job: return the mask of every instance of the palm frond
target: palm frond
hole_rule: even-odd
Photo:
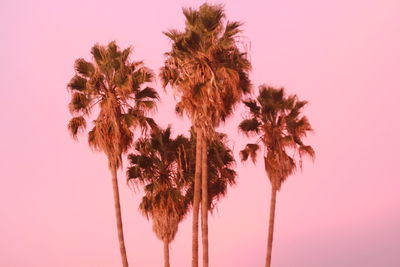
[[[132,50],[132,47],[127,47],[127,48],[123,50],[121,54],[121,59],[123,63],[124,61],[124,63],[128,61],[129,57],[132,52],[133,48]]]
[[[111,41],[107,46],[107,51],[110,57],[113,58],[118,58],[120,55],[120,50],[118,46],[115,41]]]
[[[181,32],[178,32],[180,31],[174,29],[170,29],[170,30],[163,32],[163,34],[173,41],[175,42],[178,41],[178,38],[181,38]]]
[[[81,76],[75,75],[68,84],[67,86],[70,90],[74,90],[82,92],[82,91],[86,90],[86,88],[87,80]]]
[[[258,134],[260,130],[259,127],[261,125],[259,121],[255,118],[251,118],[253,119],[246,119],[242,121],[239,125],[239,129],[248,136],[254,134]]]
[[[87,61],[82,58],[80,58],[75,61],[74,69],[75,67],[76,72],[83,76],[83,77],[90,78],[93,74],[95,72],[95,68],[92,63],[91,63]]]
[[[78,134],[78,133],[83,132],[86,128],[86,121],[83,116],[77,116],[79,117],[74,117],[69,121],[68,125],[68,129],[73,138],[76,139]]]
[[[308,145],[304,145],[306,146],[301,146],[299,147],[299,151],[300,157],[307,156],[309,156],[313,161],[315,158],[315,153],[314,149],[310,146]]]
[[[233,37],[242,31],[240,28],[243,24],[243,23],[236,21],[230,22],[232,21],[228,21],[226,24],[225,28],[224,37],[227,38],[231,38]]]
[[[146,120],[146,121],[151,130],[154,131],[158,129],[159,129],[159,127],[156,122],[155,122],[153,118],[148,117],[144,119]]]
[[[96,130],[96,126],[94,126],[88,133],[88,143],[91,148],[95,150],[100,150],[100,147],[96,139],[96,134],[95,136]]]
[[[190,28],[195,26],[199,16],[199,12],[194,10],[191,8],[182,8],[182,11],[186,19],[186,27]],[[173,40],[172,37],[171,39]]]
[[[259,107],[261,106],[258,106],[256,101],[252,99],[247,100],[242,102],[244,103],[246,107],[248,107],[250,111],[254,116],[258,116],[261,108]]]
[[[253,163],[257,162],[256,161],[257,155],[259,149],[259,145],[257,144],[247,144],[245,148],[241,151],[240,152],[240,156],[242,161],[245,161],[250,157]]]
[[[199,9],[199,19],[201,24],[203,28],[210,32],[214,31],[218,27],[220,26],[221,21],[225,16],[223,5],[210,5],[206,3],[202,5],[201,5]]]
[[[71,114],[80,113],[78,112],[88,113],[90,107],[91,99],[86,95],[79,92],[74,92],[72,96],[71,101],[69,105],[69,109],[71,113]]]
[[[104,47],[98,44],[96,44],[92,47],[91,52],[91,53],[97,65],[101,65],[104,60],[105,60],[106,56],[106,51]]]
[[[159,99],[159,96],[156,90],[150,87],[145,87],[144,89],[140,90],[139,91],[135,93],[135,99],[140,100],[145,98],[158,99]]]
[[[141,67],[132,73],[132,87],[135,92],[143,83],[153,82],[154,75],[153,72],[149,69],[145,67]]]
[[[127,180],[138,178],[140,176],[139,167],[137,166],[132,166],[128,168],[127,172],[126,176],[127,174]]]

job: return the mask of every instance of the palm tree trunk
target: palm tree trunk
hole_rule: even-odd
[[[208,253],[208,176],[207,153],[207,142],[205,138],[203,136],[202,149],[202,202],[201,206],[202,218],[201,216],[202,224],[202,237],[203,259],[203,267],[208,267],[208,260],[209,262]]]
[[[272,187],[270,206],[269,226],[268,239],[267,254],[266,261],[266,267],[270,267],[271,266],[271,262],[272,246],[273,240],[274,222],[275,214],[276,198],[277,190],[275,186],[272,186]]]
[[[123,234],[123,228],[121,214],[120,200],[117,176],[117,171],[115,167],[113,167],[112,169],[111,167],[112,176],[112,180],[114,199],[115,212],[117,227],[118,232],[118,236],[120,251],[122,262],[123,267],[129,267],[128,263]]]
[[[170,267],[169,260],[169,243],[167,239],[165,239],[164,241],[163,239],[164,247],[164,267]]]
[[[198,234],[199,216],[200,194],[200,183],[201,173],[202,139],[203,138],[201,129],[197,127],[196,132],[197,136],[196,145],[196,159],[194,183],[194,188],[193,211],[192,234],[192,267],[198,267]]]

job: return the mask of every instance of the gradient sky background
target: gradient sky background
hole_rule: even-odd
[[[228,18],[245,22],[244,31],[253,64],[252,81],[257,86],[263,83],[284,87],[310,102],[305,111],[315,129],[308,141],[316,150],[317,158],[314,163],[306,162],[303,172],[290,177],[278,195],[273,258],[273,266],[373,267],[377,266],[400,267],[400,183],[399,166],[400,29],[400,4],[399,0],[273,1],[249,1],[224,1]],[[145,60],[146,65],[158,72],[163,62],[163,53],[169,49],[169,42],[161,31],[183,27],[182,6],[198,6],[204,1],[41,1],[2,0],[0,4],[0,83],[1,87],[0,108],[0,165],[0,265],[6,267],[80,266],[85,267],[120,266],[110,175],[105,155],[91,152],[83,135],[76,144],[65,129],[70,116],[67,107],[70,98],[65,86],[73,75],[73,61],[79,57],[90,59],[89,51],[94,43],[105,44],[115,39],[121,47],[134,46],[133,60]],[[263,266],[265,257],[270,188],[261,162],[243,165],[238,161],[237,168],[239,175],[236,185],[218,205],[218,211],[209,219],[210,266]],[[127,250],[131,266],[162,266],[162,243],[157,240],[148,221],[137,212],[141,195],[133,192],[126,186],[124,173],[120,172],[121,199]],[[179,267],[189,266],[191,257],[191,214],[181,225],[171,249],[171,265]],[[165,95],[157,81],[162,99],[156,119],[163,127],[173,123],[174,133],[186,133],[190,122],[174,117],[174,100],[171,94]],[[244,110],[240,107],[222,130],[229,134],[236,158],[247,141],[236,129]]]

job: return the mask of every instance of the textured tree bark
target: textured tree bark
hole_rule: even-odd
[[[209,260],[208,255],[208,178],[207,145],[207,141],[203,136],[202,149],[202,200],[201,209],[202,235],[203,263],[203,267],[208,267]]]
[[[268,238],[267,254],[266,261],[266,267],[270,267],[271,265],[272,246],[273,240],[274,222],[275,214],[276,198],[277,190],[273,185],[272,188],[270,205],[269,227]]]
[[[129,267],[127,257],[124,240],[123,229],[121,214],[120,200],[117,176],[117,172],[116,168],[112,168],[111,170],[112,174],[112,180],[114,199],[115,212],[117,227],[118,232],[118,236],[120,251],[122,262],[123,267]]]
[[[170,267],[169,260],[169,245],[168,240],[163,240],[164,246],[164,267]]]
[[[198,267],[198,234],[199,216],[200,194],[200,188],[201,172],[202,140],[203,138],[201,129],[197,128],[196,131],[197,136],[196,145],[196,158],[194,184],[194,188],[193,211],[192,234],[192,267]]]

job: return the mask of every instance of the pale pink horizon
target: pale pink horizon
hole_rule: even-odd
[[[253,69],[251,77],[256,89],[262,83],[283,87],[310,103],[304,110],[316,131],[306,141],[316,149],[316,161],[304,163],[304,170],[290,177],[278,194],[272,266],[320,267],[395,267],[400,266],[400,195],[399,154],[400,42],[400,2],[395,0],[281,1],[251,1],[218,1],[225,5],[227,19],[244,21],[243,42],[250,53]],[[7,0],[0,3],[1,40],[0,49],[1,96],[0,101],[0,149],[1,176],[0,185],[0,267],[44,267],[48,266],[83,267],[120,266],[110,175],[104,155],[90,151],[84,134],[75,143],[67,133],[66,125],[70,117],[67,106],[69,99],[66,85],[73,74],[73,61],[80,56],[90,60],[89,50],[94,43],[105,44],[115,39],[121,47],[133,46],[133,59],[142,60],[157,73],[164,60],[163,53],[169,50],[169,42],[161,32],[173,28],[182,28],[184,20],[181,10],[183,6],[198,6],[205,1],[57,1],[41,0],[35,1]],[[237,163],[237,184],[218,205],[218,211],[209,219],[210,266],[252,267],[263,266],[265,259],[270,187],[261,162],[241,164],[238,153],[249,140],[236,131],[245,109],[239,106],[235,114],[220,130],[228,133]],[[122,209],[127,250],[131,266],[162,266],[162,244],[153,234],[151,224],[137,211],[142,192],[134,192],[125,183],[125,169],[119,172]],[[164,127],[172,123],[174,134],[187,133],[190,123],[174,116],[174,97],[170,90],[164,93],[158,80],[154,85],[162,97],[155,119]],[[190,214],[181,225],[171,248],[171,265],[177,267],[191,266],[191,218]]]

